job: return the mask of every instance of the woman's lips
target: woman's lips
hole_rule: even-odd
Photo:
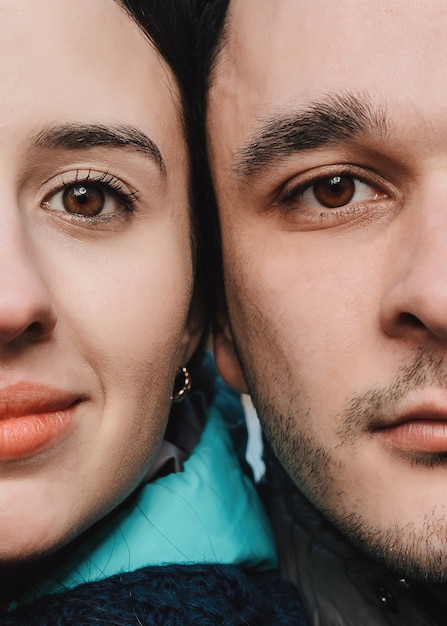
[[[80,401],[79,397],[69,392],[45,385],[26,382],[18,382],[13,384],[0,387],[0,461],[10,461],[30,457],[46,448],[70,428],[75,408]]]
[[[447,413],[435,411],[412,413],[401,418],[394,423],[381,428],[375,431],[378,436],[388,445],[403,452],[418,453],[447,453]]]

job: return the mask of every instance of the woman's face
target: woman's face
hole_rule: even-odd
[[[0,560],[5,561],[41,554],[62,545],[113,508],[135,488],[155,458],[167,418],[176,368],[189,360],[197,339],[186,318],[192,294],[192,258],[188,212],[188,163],[180,116],[179,98],[169,70],[134,23],[114,0],[41,0],[23,3],[0,0]]]

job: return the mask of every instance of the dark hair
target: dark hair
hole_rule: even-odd
[[[221,246],[215,199],[208,166],[206,148],[206,96],[215,60],[222,37],[229,0],[117,0],[147,35],[171,69],[179,86],[186,139],[188,143],[191,169],[190,176],[190,192],[193,228],[196,244],[196,283],[205,303],[208,321],[214,318],[216,310],[216,303],[222,292]],[[206,328],[204,335],[204,340],[208,333]]]
[[[197,150],[200,161],[199,168],[201,181],[201,199],[207,210],[208,246],[206,251],[209,264],[209,271],[213,279],[211,284],[213,303],[213,313],[216,314],[217,302],[221,302],[224,297],[221,240],[216,199],[210,173],[207,156],[206,135],[207,105],[207,95],[213,79],[217,56],[225,40],[226,20],[230,0],[194,0],[197,56],[196,94],[197,138]]]
[[[217,55],[220,50],[225,39],[225,33],[226,19],[230,0],[193,0],[195,17],[197,46],[198,54],[198,79],[200,94],[202,96],[201,103],[203,103],[212,80],[213,72]]]
[[[116,0],[144,32],[171,69],[179,89],[182,119],[189,153],[190,171],[190,196],[192,231],[195,254],[195,272],[196,294],[205,307],[206,320],[211,321],[214,311],[214,294],[209,259],[209,213],[201,190],[202,166],[202,154],[198,147],[200,143],[197,136],[198,126],[196,121],[197,67],[195,18],[193,0]],[[199,351],[208,336],[209,324],[206,325]]]
[[[180,90],[184,112],[187,116],[190,115],[192,106],[195,74],[195,47],[194,18],[190,0],[116,0],[129,14],[145,33],[172,70]]]

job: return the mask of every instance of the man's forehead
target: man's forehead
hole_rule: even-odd
[[[346,69],[337,64],[344,54],[352,59],[353,54],[360,54],[365,56],[358,65],[359,70],[369,54],[378,53],[376,43],[378,34],[388,42],[385,50],[377,56],[382,59],[385,53],[390,54],[398,48],[403,39],[412,42],[415,55],[420,55],[421,46],[417,45],[420,25],[429,25],[437,31],[447,26],[444,0],[433,0],[428,4],[413,0],[336,0],[231,0],[227,17],[224,38],[217,60],[217,78],[220,72],[231,73],[233,78],[251,79],[259,84],[265,77],[272,81],[275,75],[281,77],[289,73],[291,80],[294,72],[297,81],[310,73],[332,76],[334,80],[334,87],[339,76]],[[411,63],[411,55],[407,62]]]
[[[444,60],[447,55],[447,13],[444,0],[433,0],[428,4],[413,0],[337,0],[231,0],[223,40],[214,70],[210,93],[210,116],[228,109],[249,132],[255,121],[321,100],[328,94],[367,92],[382,102],[421,103],[433,97],[430,90],[421,89],[422,84],[437,84],[441,90],[439,102],[446,103],[447,65]]]

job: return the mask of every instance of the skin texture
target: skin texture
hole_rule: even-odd
[[[235,387],[246,389],[237,354],[265,430],[285,467],[306,496],[354,542],[400,572],[434,580],[447,579],[447,437],[447,230],[446,226],[447,152],[447,15],[444,2],[368,1],[232,0],[225,42],[218,58],[209,95],[207,128],[212,169],[220,211],[227,304],[236,353],[224,311],[216,337],[216,359],[223,377]],[[345,187],[329,191],[328,180],[342,175]]]
[[[32,395],[32,386],[47,385],[72,395],[75,401],[68,429],[34,453],[0,461],[0,557],[3,563],[46,553],[63,544],[111,510],[138,485],[156,455],[169,412],[176,368],[186,363],[197,344],[198,325],[187,320],[193,289],[188,196],[188,161],[182,129],[179,100],[172,74],[128,15],[113,0],[45,0],[23,3],[0,1],[0,185],[2,189],[0,243],[0,405],[4,407],[3,388],[14,386],[22,396]],[[86,203],[84,216],[66,212],[69,199],[63,197],[64,186],[76,187],[76,180],[105,194],[104,214],[88,217],[93,200]],[[129,209],[118,193],[131,194],[134,201]],[[129,144],[139,131],[144,145]],[[87,126],[102,125],[93,134]]]

